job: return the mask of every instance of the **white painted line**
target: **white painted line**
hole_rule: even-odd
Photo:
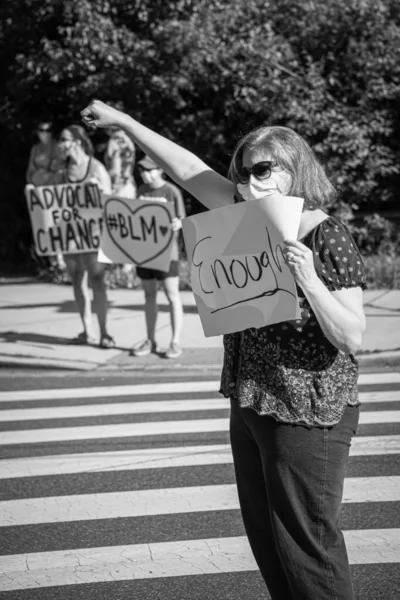
[[[0,445],[54,442],[112,438],[133,437],[152,435],[162,435],[186,433],[224,432],[228,431],[229,418],[223,419],[209,419],[168,421],[141,423],[133,423],[113,425],[105,425],[74,427],[28,430],[1,432]]]
[[[156,469],[162,468],[231,463],[232,459],[230,444],[221,444],[219,445],[209,445],[157,448],[123,451],[62,455],[58,455],[42,457],[27,457],[0,461],[0,479],[93,472],[101,472],[127,470]]]
[[[351,564],[369,564],[400,563],[400,529],[373,529],[371,530],[355,530],[343,531]]]
[[[400,390],[395,390],[393,391],[366,392],[359,393],[359,398],[361,403],[376,403],[393,402],[400,401]]]
[[[119,451],[30,457],[0,460],[0,479],[59,475],[128,470],[155,469],[232,463],[231,449],[229,444],[212,445],[188,446]],[[349,456],[360,456],[400,454],[400,435],[394,436],[365,436],[353,438]]]
[[[113,581],[129,581],[143,579],[253,571],[258,569],[246,537],[217,538],[122,546],[78,549],[62,551],[13,555],[1,557],[4,575],[0,576],[0,590],[5,591],[67,585],[77,585]],[[350,564],[380,564],[400,562],[400,531],[396,529],[376,529],[368,530],[344,531]]]
[[[147,414],[177,412],[207,411],[225,409],[230,407],[230,400],[222,397],[213,399],[193,399],[162,401],[156,401],[108,404],[100,404],[76,406],[68,406],[26,409],[16,409],[0,411],[0,422],[32,420],[62,419],[69,418],[79,418],[128,414]]]
[[[58,400],[76,398],[92,398],[105,397],[134,396],[154,394],[186,393],[201,392],[218,392],[220,385],[220,380],[213,381],[194,381],[167,383],[156,383],[136,385],[107,386],[97,387],[50,389],[27,390],[0,392],[0,402],[5,401],[17,401],[44,400],[51,399]]]
[[[386,455],[387,454],[400,454],[400,435],[384,435],[382,436],[361,436],[353,438],[351,443],[350,456]]]
[[[10,526],[47,523],[70,522],[97,519],[128,518],[152,515],[163,515],[183,513],[239,509],[236,485],[231,485],[199,486],[144,490],[128,492],[117,492],[11,500],[0,502],[0,526]],[[362,502],[391,502],[400,501],[400,477],[362,477],[345,479],[343,502],[349,503]]]
[[[185,393],[202,392],[218,392],[220,384],[219,380],[208,381],[165,383],[157,383],[136,385],[109,386],[84,388],[50,389],[7,391],[0,392],[0,402],[6,401],[57,400],[76,398],[85,398],[131,396],[154,394]],[[381,373],[361,374],[358,379],[359,384],[367,385],[387,383],[400,383],[400,372],[391,372],[389,373]]]
[[[214,419],[200,419],[169,421],[132,423],[124,424],[67,427],[9,431],[1,432],[0,445],[25,444],[38,444],[42,443],[81,440],[164,435],[188,433],[228,432],[229,424],[229,418]],[[361,413],[359,424],[396,423],[400,422],[400,411],[375,411]]]
[[[372,411],[370,412],[361,412],[360,415],[359,424],[367,424],[390,423],[400,423],[400,411]]]
[[[364,385],[384,384],[389,383],[400,383],[400,371],[398,372],[390,372],[372,373],[368,373],[360,374],[358,381],[359,384]]]
[[[122,403],[48,407],[44,408],[0,410],[0,422],[32,420],[42,420],[72,418],[80,418],[129,414],[163,413],[184,411],[219,410],[231,407],[229,399],[221,397],[208,399],[192,399],[161,401],[135,401]],[[400,401],[400,391],[360,393],[360,401],[364,403],[379,403]]]

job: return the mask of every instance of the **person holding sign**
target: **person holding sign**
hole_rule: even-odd
[[[158,281],[162,285],[170,306],[172,337],[170,345],[164,354],[166,358],[176,358],[181,355],[180,337],[183,321],[183,310],[179,292],[179,263],[178,232],[181,227],[181,221],[185,216],[185,209],[183,199],[180,190],[175,186],[164,179],[163,172],[150,157],[146,156],[137,163],[144,184],[138,188],[138,199],[149,200],[169,201],[174,204],[176,217],[172,221],[172,229],[174,233],[170,266],[167,272],[137,266],[137,274],[141,279],[145,295],[145,312],[147,332],[147,339],[131,349],[131,356],[146,356],[153,352],[158,353],[158,348],[155,338],[155,334],[157,315],[157,297]]]
[[[221,392],[231,399],[230,435],[241,510],[251,548],[273,600],[303,600],[307,598],[353,600],[349,565],[343,536],[338,521],[350,444],[358,425],[359,403],[357,388],[358,364],[354,354],[360,347],[365,325],[362,291],[365,286],[365,271],[359,251],[348,229],[339,219],[327,215],[322,208],[335,200],[335,191],[309,145],[294,131],[285,127],[262,127],[244,136],[233,152],[228,179],[219,175],[193,154],[145,127],[131,117],[95,100],[80,114],[88,125],[104,127],[116,125],[124,129],[141,148],[177,182],[209,208],[229,206],[237,202],[251,202],[278,195],[304,198],[304,206],[297,239],[285,240],[284,256],[297,285],[301,314],[298,319],[258,328],[251,328],[224,336],[225,355],[221,381]]]
[[[72,282],[75,299],[77,303],[83,326],[83,331],[77,337],[73,338],[72,343],[80,345],[95,343],[92,325],[91,302],[88,284],[89,277],[93,293],[100,330],[100,348],[111,348],[115,346],[115,341],[108,333],[106,325],[108,305],[104,277],[106,265],[97,261],[97,252],[78,252],[70,253],[63,255]],[[62,131],[59,140],[60,151],[65,161],[63,168],[59,170],[53,179],[52,184],[78,183],[82,185],[96,183],[102,193],[111,194],[111,182],[110,177],[104,165],[93,156],[94,152],[91,141],[83,127],[79,125],[71,125]]]

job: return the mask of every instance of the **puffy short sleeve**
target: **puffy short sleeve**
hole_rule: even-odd
[[[311,248],[314,254],[314,262],[317,274],[330,291],[338,290],[344,288],[357,287],[366,288],[366,277],[365,266],[359,250],[347,226],[338,219],[334,217],[329,217],[316,228],[312,237]]]

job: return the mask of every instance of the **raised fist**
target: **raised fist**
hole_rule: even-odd
[[[94,100],[80,113],[83,121],[87,126],[94,128],[98,127],[102,128],[114,126],[118,125],[122,117],[123,113],[98,100]]]

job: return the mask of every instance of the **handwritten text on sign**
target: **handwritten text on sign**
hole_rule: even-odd
[[[67,254],[73,252],[93,252],[99,248],[102,223],[103,206],[101,193],[96,184],[63,184],[54,186],[29,187],[25,188],[28,209],[30,216],[36,250],[39,255],[50,255],[60,251]]]
[[[130,200],[114,197],[106,199],[104,216],[105,222],[101,243],[101,251],[98,259],[102,262],[104,254],[106,260],[118,263],[132,263],[138,266],[142,266],[167,272],[169,268],[172,246],[173,232],[171,228],[172,219],[175,215],[174,204],[167,202],[154,202],[146,200]]]
[[[183,219],[183,230],[187,252],[191,265],[191,283],[206,337],[239,331],[252,327],[260,327],[279,322],[298,318],[299,312],[296,285],[283,256],[283,238],[297,239],[303,201],[298,198],[276,196],[265,199],[241,203]]]

